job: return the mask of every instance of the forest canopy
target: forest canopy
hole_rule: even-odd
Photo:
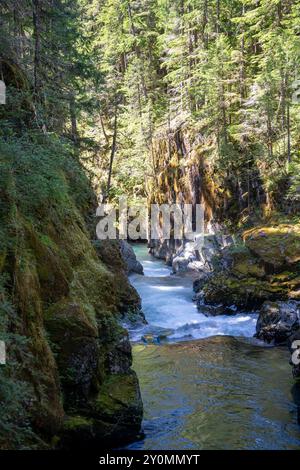
[[[97,190],[104,199],[126,194],[133,199],[146,196],[161,170],[154,156],[155,140],[164,134],[169,135],[182,125],[190,129],[199,151],[219,175],[226,179],[234,178],[242,194],[245,184],[254,189],[258,184],[263,186],[268,204],[290,211],[299,206],[299,120],[300,2],[296,0],[91,0],[4,0],[0,5],[1,28],[0,33],[1,75],[7,86],[7,107],[1,107],[1,136],[5,139],[18,137],[32,139],[39,133],[58,137],[63,144],[71,144],[75,153],[80,156]]]

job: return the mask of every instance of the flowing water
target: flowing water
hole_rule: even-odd
[[[140,294],[144,313],[148,322],[147,326],[131,331],[132,341],[139,341],[144,334],[153,334],[158,337],[167,333],[169,341],[186,340],[204,338],[215,335],[228,335],[252,337],[255,331],[257,315],[250,314],[224,315],[213,317],[208,317],[198,312],[195,304],[192,300],[193,294],[191,278],[179,277],[171,275],[171,269],[162,261],[149,256],[146,245],[136,245],[135,250],[137,257],[144,266],[144,276],[138,275],[131,276],[131,282]]]
[[[144,417],[143,428],[146,438],[130,445],[129,449],[167,449],[171,450],[192,449],[300,449],[300,428],[299,424],[300,394],[299,386],[294,383],[289,365],[289,354],[286,348],[271,348],[253,339],[257,315],[247,313],[230,316],[207,317],[198,312],[193,302],[192,281],[188,278],[174,276],[163,262],[149,256],[145,245],[136,245],[135,252],[144,267],[145,276],[135,275],[130,278],[142,299],[142,305],[148,324],[131,329],[130,333],[133,344],[134,368],[139,378],[144,406]]]

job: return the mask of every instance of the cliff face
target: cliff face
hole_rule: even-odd
[[[208,234],[218,233],[225,221],[230,224],[235,223],[250,214],[253,208],[259,209],[262,215],[268,208],[268,198],[261,186],[257,169],[249,163],[251,172],[247,170],[238,163],[240,149],[232,146],[232,152],[237,152],[237,163],[236,167],[229,166],[218,154],[218,143],[209,136],[202,135],[196,124],[190,126],[186,124],[178,125],[156,136],[152,151],[152,161],[156,176],[151,181],[148,188],[149,198],[149,203],[164,203],[193,204],[191,205],[202,204],[204,209],[205,225]],[[174,254],[182,249],[182,241],[172,239],[168,241],[152,240],[150,244],[152,252],[155,256],[163,258],[172,263]]]
[[[126,313],[130,313],[132,318],[140,316],[140,299],[127,280],[119,246],[116,242],[91,243],[87,224],[88,210],[94,203],[92,191],[77,161],[70,155],[57,155],[57,148],[49,141],[34,145],[34,166],[29,148],[12,153],[7,145],[1,146],[1,240],[0,259],[1,287],[0,308],[5,322],[1,323],[2,337],[6,339],[8,356],[7,366],[2,366],[0,373],[10,379],[11,389],[6,391],[4,381],[0,381],[0,391],[3,404],[1,408],[0,448],[30,448],[86,446],[98,442],[118,442],[132,438],[139,432],[142,416],[142,405],[137,377],[131,369],[131,349],[127,333],[119,324],[119,319]],[[19,410],[18,415],[4,416],[5,405],[9,405],[9,393],[13,393],[15,405]]]

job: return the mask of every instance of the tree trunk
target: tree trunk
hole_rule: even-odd
[[[216,0],[217,19],[216,20],[216,31],[218,35],[220,32],[220,0]]]
[[[103,134],[104,137],[107,144],[109,144],[109,140],[106,132],[102,116],[100,113],[100,121]]]
[[[71,133],[72,139],[76,145],[77,141],[78,143],[77,121],[76,116],[76,109],[75,98],[72,92],[69,99],[70,121],[71,119]]]
[[[32,4],[33,6],[33,26],[34,48],[34,90],[37,95],[40,88],[40,67],[41,45],[41,19],[40,4],[40,0],[33,0]]]
[[[208,38],[206,32],[206,28],[208,21],[208,7],[207,0],[204,0],[203,10],[202,27],[202,33],[201,31],[202,39],[203,43],[205,48],[207,48],[208,42]]]
[[[110,189],[111,187],[111,181],[113,165],[116,150],[117,134],[117,116],[118,108],[116,103],[115,107],[114,122],[114,127],[112,144],[110,157],[109,168],[108,179],[107,184],[106,193],[104,196],[103,201],[104,203],[109,196]]]
[[[287,155],[288,163],[292,162],[291,161],[291,139],[290,122],[290,105],[288,101],[287,104]]]

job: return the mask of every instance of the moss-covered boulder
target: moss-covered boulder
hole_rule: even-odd
[[[142,265],[137,259],[134,251],[132,246],[126,241],[124,240],[120,240],[119,242],[121,254],[125,264],[126,272],[127,274],[131,274],[134,273],[142,275],[144,274]]]
[[[97,240],[93,244],[99,257],[104,264],[110,267],[110,271],[113,272],[115,282],[118,288],[108,294],[116,297],[118,312],[125,317],[130,319],[132,322],[139,321],[145,322],[145,318],[141,309],[141,301],[139,296],[126,277],[124,278],[124,273],[128,273],[126,264],[122,256],[122,251],[120,243],[118,240],[105,240],[101,241]]]
[[[244,232],[243,237],[246,246],[264,265],[270,272],[281,272],[286,269],[293,270],[299,267],[300,257],[300,224],[280,224],[276,226],[267,226],[255,228]]]
[[[296,300],[300,298],[300,226],[283,224],[275,227],[260,227],[245,231],[242,235],[243,243],[225,249],[217,261],[215,273],[202,287],[198,300],[199,310],[203,309],[203,303],[209,305],[218,305],[220,313],[226,313],[225,308],[233,305],[240,309],[258,309],[265,301]]]
[[[102,420],[107,423],[116,422],[115,433],[120,436],[127,434],[128,438],[132,437],[132,431],[136,433],[140,426],[143,411],[136,373],[132,372],[130,374],[122,373],[110,375],[104,382],[96,398],[92,401],[91,405],[95,411],[96,416],[101,416]]]
[[[82,414],[70,415],[66,416],[64,420],[59,446],[63,448],[76,449],[99,448],[99,443],[114,446],[119,442],[128,442],[132,439],[137,437],[139,431],[143,413],[143,408],[140,394],[138,381],[135,372],[111,374],[106,377],[98,393],[91,396],[86,408]]]

